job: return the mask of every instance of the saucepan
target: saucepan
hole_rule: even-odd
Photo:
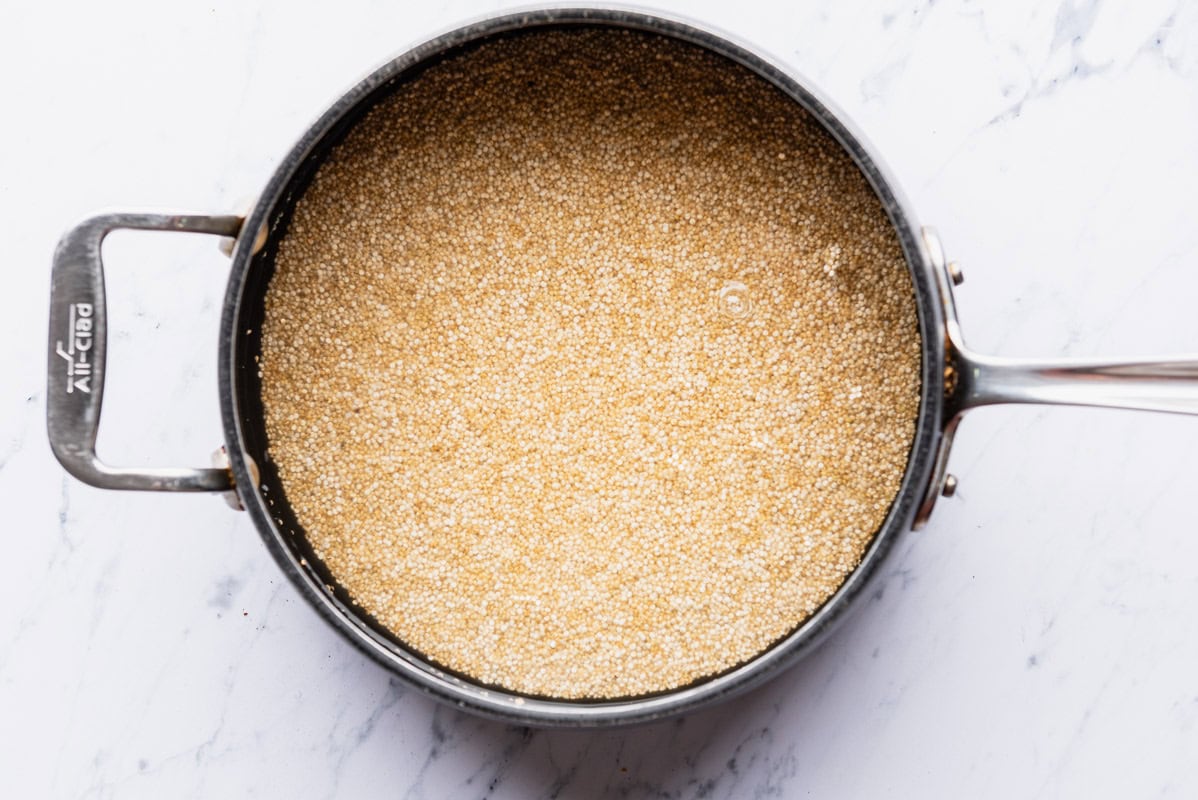
[[[392,60],[347,92],[306,132],[286,156],[247,215],[106,214],[85,221],[64,235],[53,258],[47,397],[48,434],[53,451],[68,473],[99,488],[222,493],[247,511],[270,552],[304,598],[348,640],[396,674],[435,697],[470,711],[519,723],[547,726],[598,726],[642,722],[682,713],[731,697],[774,676],[812,650],[861,599],[868,582],[902,531],[925,524],[939,496],[953,494],[957,481],[946,471],[953,435],[964,413],[980,406],[1003,403],[1070,404],[1198,414],[1198,357],[1109,361],[1030,361],[980,355],[965,344],[952,295],[963,273],[946,257],[934,232],[922,226],[873,151],[844,118],[805,81],[749,47],[693,24],[628,10],[564,8],[505,15],[479,21],[427,41]],[[912,445],[899,492],[861,560],[834,595],[782,641],[729,672],[653,696],[603,701],[561,700],[520,695],[445,670],[406,647],[360,610],[312,551],[268,457],[258,369],[265,294],[295,204],[334,145],[375,104],[438,57],[477,42],[539,28],[597,26],[638,30],[690,43],[738,63],[778,88],[813,116],[855,161],[889,217],[910,273],[922,343],[921,396]],[[213,467],[145,469],[110,466],[97,458],[95,448],[106,367],[106,318],[101,243],[116,228],[204,233],[225,239],[232,263],[220,322],[218,384],[225,441]]]

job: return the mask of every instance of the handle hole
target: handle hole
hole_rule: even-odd
[[[223,441],[217,387],[217,345],[220,313],[228,272],[228,260],[218,252],[211,235],[115,230],[105,240],[103,247],[108,317],[108,346],[103,408],[97,442],[97,453],[108,463],[154,466],[206,465],[213,449]]]

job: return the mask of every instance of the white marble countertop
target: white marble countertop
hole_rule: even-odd
[[[304,127],[351,82],[407,45],[502,3],[287,2],[186,4],[139,0],[68,4],[23,2],[7,6],[0,30],[0,97],[7,112],[0,150],[0,207],[8,265],[0,301],[0,499],[7,510],[0,629],[0,771],[7,797],[355,797],[423,798],[660,797],[1196,797],[1198,789],[1198,419],[1099,410],[994,408],[964,422],[951,465],[962,485],[922,532],[903,535],[865,607],[813,656],[763,689],[704,713],[626,732],[542,732],[489,723],[434,704],[361,656],[325,625],[283,578],[248,519],[213,497],[100,492],[65,477],[50,455],[43,428],[49,255],[63,230],[98,208],[239,211]],[[807,76],[846,111],[882,153],[924,221],[934,223],[968,276],[958,295],[967,336],[974,348],[1009,355],[1121,355],[1198,351],[1198,4],[1164,0],[1109,2],[678,2],[662,4],[755,43]],[[113,462],[167,464],[203,463],[221,439],[215,379],[217,314],[228,264],[208,238],[116,233],[107,249],[112,338],[101,451]]]

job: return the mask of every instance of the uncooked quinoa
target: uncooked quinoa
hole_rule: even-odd
[[[878,200],[843,150],[795,103],[751,72],[703,50],[648,34],[602,29],[540,31],[492,41],[433,65],[378,104],[332,152],[294,209],[267,293],[260,368],[270,458],[313,550],[352,599],[406,645],[444,667],[516,692],[564,698],[614,698],[670,690],[735,667],[787,636],[833,594],[858,564],[898,492],[912,440],[919,399],[920,343],[913,292],[897,239]]]

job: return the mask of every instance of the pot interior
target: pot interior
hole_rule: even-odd
[[[710,34],[673,22],[621,12],[548,12],[495,19],[447,35],[398,58],[350,92],[322,118],[286,160],[264,194],[247,225],[268,229],[265,246],[254,255],[239,251],[225,330],[233,341],[228,376],[233,397],[231,435],[235,471],[248,476],[245,456],[253,459],[260,472],[259,490],[244,500],[279,563],[317,608],[357,646],[435,695],[483,713],[545,724],[594,724],[637,721],[673,713],[744,689],[793,661],[824,635],[858,593],[901,529],[909,527],[918,495],[927,481],[941,414],[943,345],[939,334],[940,318],[913,225],[890,184],[858,139],[806,89],[766,62]],[[788,94],[817,119],[850,154],[874,190],[893,225],[910,271],[922,343],[921,400],[908,461],[899,492],[856,569],[816,612],[755,657],[682,687],[634,696],[562,700],[487,685],[435,663],[400,639],[357,603],[313,549],[272,459],[265,421],[259,363],[268,287],[299,201],[330,154],[367,114],[401,85],[418,79],[427,69],[499,37],[524,36],[551,29],[574,29],[580,26],[630,28],[694,43],[745,66]]]

